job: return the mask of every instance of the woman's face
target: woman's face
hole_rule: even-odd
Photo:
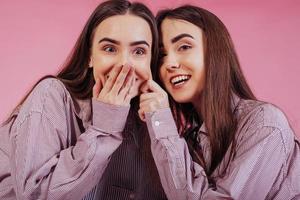
[[[142,18],[129,14],[124,15],[118,15],[107,18],[98,25],[95,30],[92,44],[90,64],[93,68],[94,78],[99,78],[103,87],[111,71],[114,66],[121,67],[125,65],[130,65],[135,69],[136,79],[136,83],[134,87],[134,91],[137,95],[139,92],[139,87],[142,82],[151,78],[151,71],[150,67],[151,59],[152,33],[149,24]]]
[[[183,103],[192,103],[198,101],[205,84],[204,54],[203,35],[202,30],[198,27],[184,20],[170,19],[166,18],[162,23],[161,28],[162,32],[163,50],[165,55],[159,73],[161,79],[166,89],[174,99],[176,102]]]

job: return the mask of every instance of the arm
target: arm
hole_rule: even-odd
[[[148,128],[151,139],[151,146],[153,155],[160,177],[163,187],[169,199],[175,200],[192,199],[265,199],[280,171],[282,169],[286,159],[286,149],[282,137],[282,132],[277,128],[266,126],[259,127],[245,140],[238,145],[237,153],[226,173],[225,177],[216,181],[216,191],[209,187],[208,180],[202,167],[196,163],[192,161],[188,148],[184,139],[179,137],[169,108],[159,110],[153,113],[146,113],[146,119]],[[245,135],[250,135],[250,133],[245,133]]]
[[[118,148],[122,141],[122,131],[124,127],[129,109],[129,106],[116,106],[110,105],[93,100],[93,112],[98,114],[93,114],[93,125],[89,126],[84,133],[79,136],[74,146],[68,146],[69,137],[74,137],[74,127],[68,123],[69,120],[66,113],[71,112],[66,105],[65,99],[68,99],[56,83],[55,81],[43,85],[52,85],[47,88],[43,87],[39,88],[34,93],[23,106],[23,110],[19,114],[12,133],[11,140],[12,153],[11,157],[12,175],[16,193],[18,199],[80,199],[96,185],[103,173],[112,153]],[[117,116],[118,120],[114,120]]]

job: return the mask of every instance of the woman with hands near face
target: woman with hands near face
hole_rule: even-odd
[[[281,110],[272,104],[257,100],[247,83],[241,68],[229,33],[221,20],[212,13],[202,8],[188,5],[172,9],[161,10],[156,17],[161,43],[161,63],[154,72],[154,78],[160,86],[151,81],[142,86],[139,115],[146,121],[151,141],[151,149],[159,174],[161,182],[168,199],[177,200],[188,200],[235,199],[250,200],[277,199],[300,199],[300,144],[285,115]],[[167,95],[161,87],[167,91]],[[170,105],[168,104],[168,94]]]
[[[99,101],[106,103],[115,105],[126,106],[130,105],[130,103],[131,99],[137,95],[134,91],[133,87],[136,87],[135,78],[136,74],[135,76],[134,68],[129,65],[125,65],[121,67],[114,67],[110,75],[106,81],[105,82],[103,88],[99,78],[96,79],[95,85],[93,89],[93,98],[94,98]]]
[[[11,116],[0,128],[0,199],[46,199],[50,200],[103,199],[109,200],[122,199],[155,199],[162,200],[166,199],[150,149],[150,141],[145,124],[139,119],[138,110],[139,104],[138,97],[141,93],[140,88],[143,83],[151,78],[151,67],[156,65],[158,53],[158,39],[154,16],[145,5],[122,0],[110,0],[100,4],[91,15],[82,31],[71,55],[64,67],[56,76],[47,76],[41,79],[15,109]],[[146,90],[154,88],[150,85]]]

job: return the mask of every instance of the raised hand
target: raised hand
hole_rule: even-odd
[[[140,105],[139,103],[140,108],[138,112],[141,120],[145,121],[145,113],[157,111],[157,110],[169,107],[168,95],[167,94],[157,83],[152,80],[147,80],[141,87],[142,94],[140,96]]]
[[[135,95],[132,89],[134,84],[135,84],[135,71],[133,67],[129,65],[126,65],[122,66],[116,66],[114,67],[109,75],[109,77],[104,84],[103,88],[99,78],[96,79],[96,82],[93,88],[93,98],[99,101],[110,104],[115,105],[123,105],[125,106],[130,105],[130,101]]]

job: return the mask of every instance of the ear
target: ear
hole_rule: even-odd
[[[93,68],[93,59],[91,55],[89,63],[89,68]]]

